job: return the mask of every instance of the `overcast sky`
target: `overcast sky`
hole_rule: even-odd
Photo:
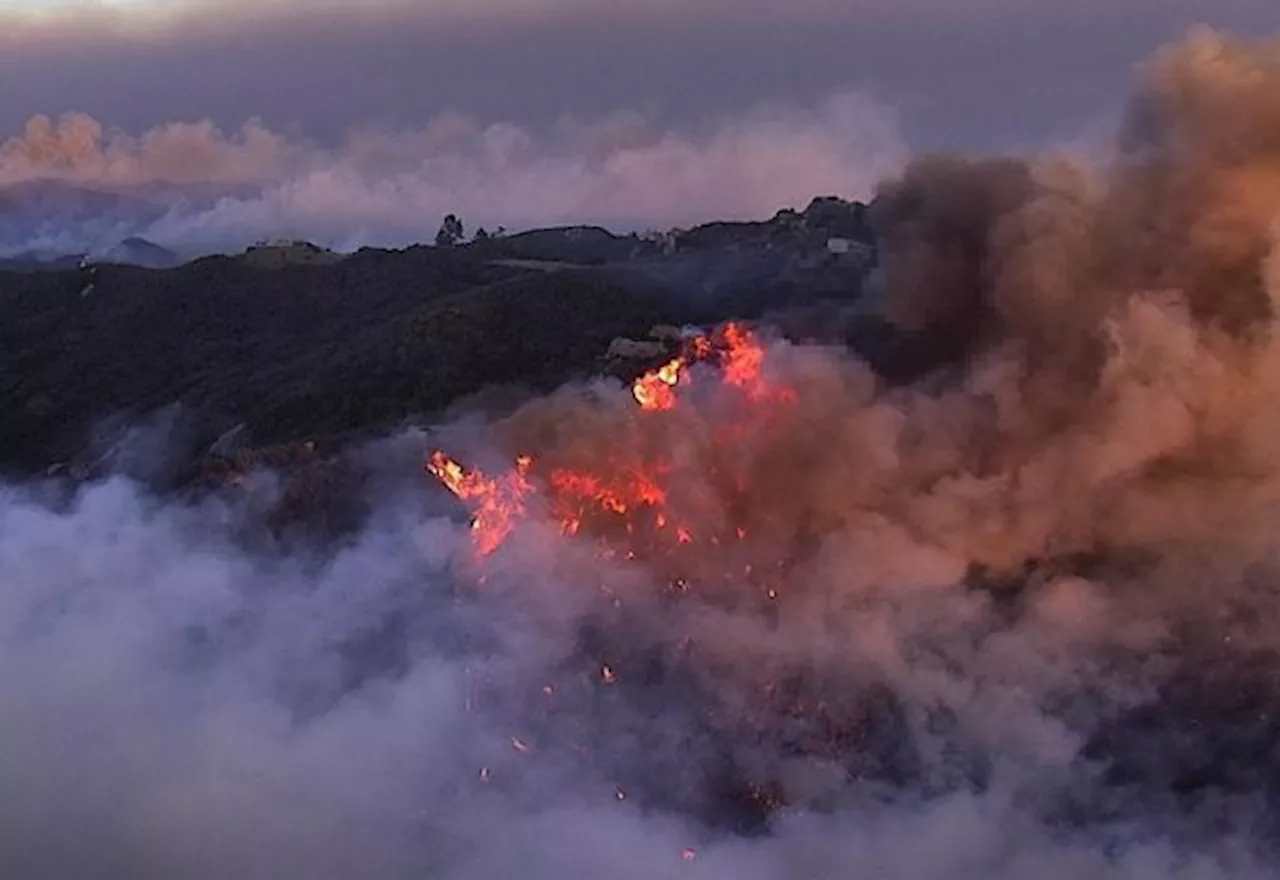
[[[201,0],[115,0],[105,5],[87,0],[0,0],[0,133],[16,133],[32,114],[85,111],[109,126],[136,131],[167,121],[207,118],[231,128],[256,115],[273,129],[327,139],[360,125],[414,126],[451,109],[475,118],[536,126],[565,116],[590,118],[621,110],[640,110],[681,129],[767,101],[806,104],[849,88],[870,93],[899,111],[903,132],[910,147],[998,148],[1074,138],[1105,123],[1123,100],[1133,64],[1197,22],[1259,37],[1280,26],[1278,0],[762,0],[351,0],[342,4],[296,0],[222,1],[201,7]]]

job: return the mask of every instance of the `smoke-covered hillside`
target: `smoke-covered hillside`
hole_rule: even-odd
[[[122,268],[0,276],[6,460],[23,474],[0,492],[0,865],[12,877],[846,878],[1258,878],[1278,876],[1277,620],[1280,430],[1271,402],[1280,379],[1280,44],[1239,44],[1202,30],[1145,63],[1111,162],[1101,171],[1064,160],[920,156],[883,183],[869,207],[844,206],[863,240],[827,235],[789,212],[757,227],[707,227],[686,239],[645,242],[591,267],[493,242],[274,267],[218,257],[161,272]],[[86,438],[114,451],[32,478]]]

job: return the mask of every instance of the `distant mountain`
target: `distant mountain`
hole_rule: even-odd
[[[12,271],[45,271],[75,268],[85,261],[131,265],[155,269],[175,267],[184,260],[177,254],[135,233],[171,210],[164,193],[138,189],[104,189],[53,179],[40,179],[0,187],[0,269]]]
[[[107,248],[91,253],[51,253],[35,251],[20,252],[0,259],[0,271],[33,272],[62,271],[81,268],[90,264],[111,264],[153,269],[166,269],[181,265],[185,260],[175,252],[140,237],[132,236]]]
[[[89,261],[95,263],[109,263],[156,269],[172,268],[185,262],[177,253],[138,236],[133,236],[102,252],[88,254]]]
[[[33,180],[0,188],[0,259],[35,268],[49,268],[38,264],[62,264],[68,261],[76,262],[84,253],[115,248],[164,216],[170,209],[163,200],[132,191],[94,188],[58,180]]]

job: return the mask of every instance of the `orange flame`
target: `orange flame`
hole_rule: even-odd
[[[668,535],[668,546],[688,545],[702,539],[717,547],[735,535],[741,542],[747,533],[742,525],[720,536],[712,529],[692,528],[672,514],[668,488],[662,484],[672,465],[641,455],[638,460],[624,458],[618,467],[582,469],[558,466],[538,481],[547,509],[559,524],[562,535],[570,536],[620,528],[630,546],[602,551],[610,558],[636,559],[642,535]],[[718,365],[723,384],[740,390],[748,404],[794,402],[794,391],[771,384],[763,377],[766,353],[754,334],[741,325],[728,323],[712,334],[687,339],[680,355],[635,380],[630,390],[642,412],[662,412],[677,409],[680,388],[690,383],[689,366],[704,361]],[[427,469],[472,510],[476,547],[482,557],[496,551],[526,513],[526,503],[534,490],[532,457],[520,456],[513,471],[497,478],[467,468],[438,451],[427,462]],[[734,447],[750,427],[735,420],[714,430],[711,437],[714,457]]]
[[[642,424],[644,430],[612,442],[572,442],[540,452],[536,468],[532,456],[521,454],[511,472],[495,476],[466,467],[437,450],[425,467],[471,511],[474,547],[481,557],[496,552],[534,505],[558,524],[561,534],[594,549],[602,559],[645,566],[645,580],[661,585],[662,601],[709,600],[753,603],[771,611],[798,585],[787,582],[795,537],[772,526],[785,520],[769,494],[790,492],[785,471],[798,453],[794,433],[784,431],[799,395],[770,374],[769,354],[750,329],[728,323],[713,332],[686,340],[679,355],[634,380],[630,389],[640,414],[623,420],[618,427]],[[602,688],[627,690],[631,679],[623,656],[612,666],[594,654],[583,672]],[[542,748],[537,734],[523,730],[530,738],[510,737],[510,749],[533,758]],[[753,786],[751,801],[771,812],[783,804],[770,786]],[[683,416],[707,401],[717,419],[709,426]],[[562,702],[554,684],[543,684],[537,697],[539,708]],[[692,662],[699,652],[688,634],[679,640],[679,662]],[[621,609],[623,600],[606,581],[597,584],[604,601]],[[690,395],[689,389],[724,388],[729,392],[717,398]],[[701,855],[690,845],[678,851],[682,862],[695,862]],[[769,683],[760,699],[765,704],[782,701]],[[626,802],[629,793],[618,787],[614,798]],[[481,768],[482,783],[491,780],[488,767]],[[750,540],[758,534],[785,540]],[[757,725],[754,709],[744,723]]]
[[[722,365],[725,383],[743,390],[749,400],[756,402],[794,403],[796,399],[793,389],[778,387],[766,380],[763,375],[765,352],[754,335],[739,325],[729,322],[722,329],[724,351]]]
[[[764,360],[764,352],[755,342],[749,333],[735,324],[727,324],[723,330],[725,349],[723,368],[726,384],[750,390],[759,380]]]
[[[514,522],[524,514],[526,498],[533,489],[527,477],[533,462],[529,456],[517,457],[514,471],[499,478],[490,477],[477,470],[467,469],[441,451],[435,451],[427,462],[425,469],[442,482],[445,487],[461,500],[472,503],[473,511],[471,524],[478,552],[482,555],[489,555],[499,547],[514,528]]]
[[[634,381],[632,388],[632,395],[643,410],[669,410],[674,408],[676,401],[674,389],[680,382],[685,363],[684,357],[677,357],[658,368],[649,372]]]
[[[663,411],[673,409],[676,404],[675,389],[686,381],[687,368],[690,364],[710,359],[719,353],[725,383],[742,389],[754,399],[763,399],[768,396],[767,388],[760,377],[766,353],[750,330],[732,322],[724,325],[719,332],[717,341],[704,334],[689,339],[682,354],[635,380],[632,386],[632,394],[642,409]]]

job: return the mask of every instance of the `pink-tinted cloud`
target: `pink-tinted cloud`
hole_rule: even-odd
[[[877,180],[900,166],[905,154],[892,111],[857,93],[841,93],[809,107],[762,106],[738,117],[724,117],[700,129],[662,130],[643,114],[623,113],[588,121],[567,119],[540,132],[508,123],[483,123],[455,114],[444,114],[425,127],[407,131],[357,130],[334,148],[286,137],[253,120],[229,134],[207,122],[173,123],[136,136],[109,130],[87,115],[31,119],[23,134],[0,144],[0,186],[53,178],[80,186],[166,193],[201,192],[200,203],[167,203],[164,215],[136,231],[169,246],[217,249],[268,235],[297,235],[339,245],[408,243],[426,238],[443,212],[459,212],[473,224],[519,227],[552,223],[601,222],[614,225],[667,227],[714,218],[757,218],[823,193],[865,198]],[[53,229],[54,234],[74,239],[73,229]],[[28,243],[10,241],[10,251]]]

